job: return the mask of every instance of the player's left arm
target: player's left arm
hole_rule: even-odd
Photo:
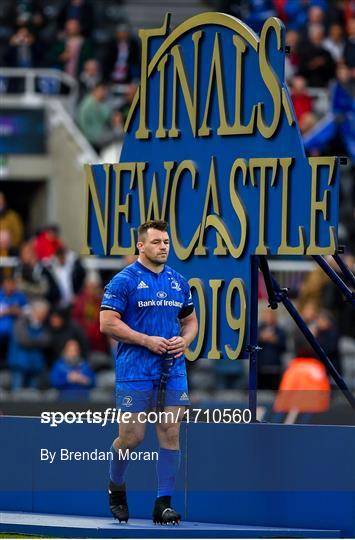
[[[192,342],[196,336],[198,331],[198,323],[196,313],[194,309],[193,312],[188,315],[180,320],[181,328],[180,336],[174,336],[169,340],[170,344],[168,351],[169,354],[173,354],[176,359],[184,354],[185,350]]]

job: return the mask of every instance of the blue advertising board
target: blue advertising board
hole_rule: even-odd
[[[186,355],[190,361],[200,357],[237,359],[247,357],[250,319],[256,315],[250,308],[250,290],[258,285],[251,277],[250,255],[314,255],[335,254],[337,246],[339,175],[338,159],[333,157],[306,157],[298,126],[285,82],[285,28],[280,20],[273,18],[266,20],[259,37],[239,19],[220,13],[205,13],[193,17],[170,32],[168,15],[161,29],[139,31],[142,47],[141,81],[127,118],[124,144],[119,164],[86,165],[86,235],[83,253],[110,256],[135,254],[136,231],[140,224],[150,219],[163,219],[169,222],[171,243],[169,264],[189,279],[199,319],[199,333]]]
[[[0,115],[0,154],[11,155],[17,154],[28,155],[45,154],[47,150],[46,145],[46,123],[45,112],[43,108],[2,108]]]

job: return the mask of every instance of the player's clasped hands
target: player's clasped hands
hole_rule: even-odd
[[[180,336],[174,336],[168,340],[169,342],[168,353],[174,355],[174,359],[175,358],[181,357],[184,352],[186,347],[186,343],[184,339]]]
[[[145,345],[150,351],[156,354],[164,354],[168,352],[168,349],[170,344],[168,339],[158,336],[146,336]]]
[[[169,339],[164,338],[159,336],[146,336],[146,347],[151,351],[156,354],[162,355],[163,354],[170,354],[177,358],[183,354],[186,347],[186,343],[184,339],[180,336],[175,336]]]

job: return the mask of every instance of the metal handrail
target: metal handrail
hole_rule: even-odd
[[[6,79],[16,79],[20,78],[24,79],[24,92],[14,93],[5,91],[1,92],[1,97],[3,104],[7,97],[9,99],[16,97],[17,99],[39,96],[45,100],[58,99],[68,103],[69,107],[73,110],[78,98],[79,89],[78,86],[78,81],[66,73],[54,68],[17,68],[1,67],[1,78]],[[36,88],[36,80],[43,78],[53,79],[59,83],[68,87],[69,92],[66,96],[59,93],[47,93]]]

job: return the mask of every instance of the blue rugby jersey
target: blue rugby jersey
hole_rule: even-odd
[[[183,276],[166,265],[161,273],[156,274],[137,261],[114,276],[110,283],[106,286],[100,309],[108,309],[116,311],[121,314],[122,320],[132,329],[148,335],[169,338],[180,334],[180,326],[179,317],[185,316],[193,311],[193,303],[189,285]],[[117,347],[116,364],[116,381],[139,380],[150,380],[160,378],[162,357],[143,347],[119,342]],[[175,360],[171,375],[186,375],[185,355]]]

